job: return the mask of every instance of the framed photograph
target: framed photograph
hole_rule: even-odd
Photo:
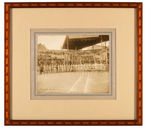
[[[30,29],[31,35],[31,65],[31,99],[55,99],[57,98],[62,99],[66,98],[67,99],[73,99],[82,98],[89,99],[104,98],[102,99],[111,98],[115,98],[115,37],[115,29],[101,29],[95,28],[97,29]]]
[[[66,2],[30,3],[27,2],[23,3],[19,2],[17,3],[5,3],[5,86],[5,125],[142,125],[142,3],[95,2]]]

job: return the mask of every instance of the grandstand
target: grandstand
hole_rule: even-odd
[[[45,46],[42,44],[38,44],[37,47],[37,72],[41,73],[49,73],[64,72],[68,72],[91,71],[108,71],[109,69],[109,44],[109,35],[79,35],[66,35],[66,37],[64,41],[60,46],[60,50],[50,50]]]

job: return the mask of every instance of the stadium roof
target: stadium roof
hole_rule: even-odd
[[[98,43],[103,43],[101,42],[109,41],[109,35],[72,35],[70,36],[66,36],[66,38],[63,44],[62,49],[69,49],[76,50],[84,48],[90,46],[94,45]]]

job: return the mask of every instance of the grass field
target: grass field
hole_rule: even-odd
[[[63,94],[95,94],[108,93],[109,91],[110,80],[109,79],[109,72],[107,71],[102,71],[98,72],[74,72],[58,73],[40,74],[37,75],[37,94],[40,95],[45,95]]]

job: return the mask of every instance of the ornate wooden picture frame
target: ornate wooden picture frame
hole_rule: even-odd
[[[4,94],[5,99],[4,101],[5,105],[4,109],[5,125],[58,125],[56,126],[64,125],[69,126],[76,125],[87,125],[85,126],[92,125],[98,125],[96,126],[103,125],[142,125],[142,81],[143,83],[142,76],[142,66],[143,68],[142,61],[142,10],[142,3],[114,2],[47,2],[41,2],[37,3],[37,2],[33,3],[27,2],[23,3],[19,2],[15,3],[11,3],[7,2],[9,3],[5,3],[5,10],[4,15],[5,25],[4,29],[5,39],[5,52],[4,57],[5,55],[4,64],[5,68],[4,73]],[[68,120],[70,119],[62,120],[33,120],[35,119],[29,120],[23,119],[15,120],[11,119],[11,105],[12,101],[11,94],[12,87],[11,86],[11,77],[12,79],[11,70],[11,33],[12,35],[11,30],[12,25],[10,20],[12,16],[11,13],[11,9],[15,9],[13,8],[117,8],[131,8],[136,9],[136,21],[135,25],[136,31],[136,60],[136,91],[136,110],[136,119],[134,120],[121,120],[123,119],[111,120],[113,119],[107,120],[103,119],[99,120],[90,119],[86,120],[82,119]],[[25,109],[21,109],[23,113],[23,111]]]

